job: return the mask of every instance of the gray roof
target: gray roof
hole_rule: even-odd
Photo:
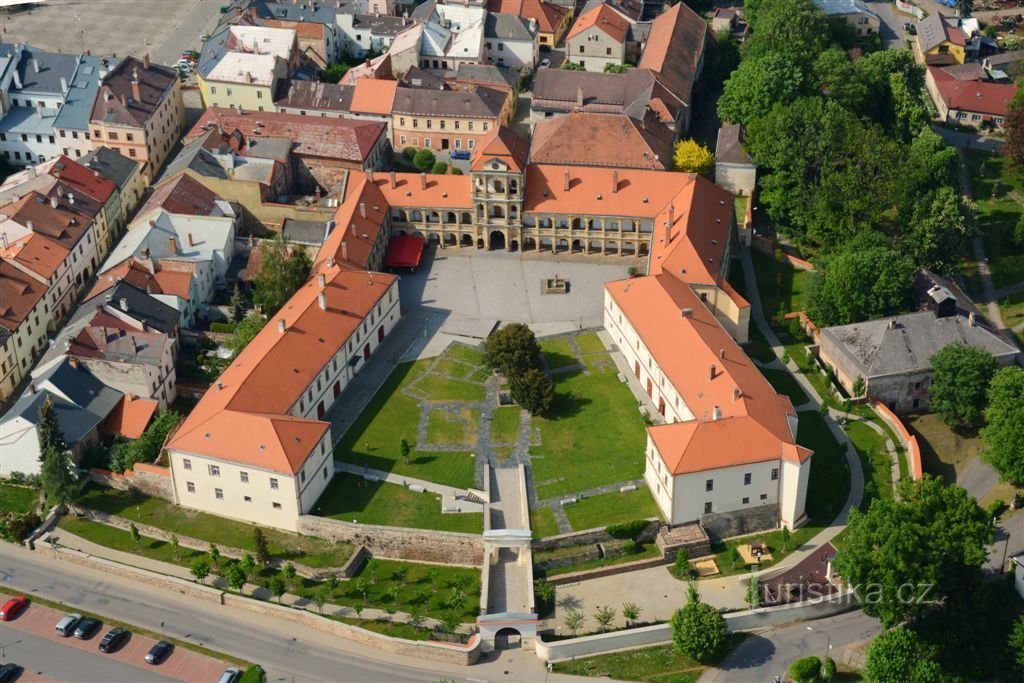
[[[178,325],[179,315],[177,310],[139,289],[125,282],[119,282],[112,288],[105,291],[80,305],[72,315],[71,322],[93,314],[99,304],[107,303],[113,307],[122,309],[130,316],[165,334],[174,335]]]
[[[268,2],[258,1],[253,4],[260,17],[292,21],[301,21],[307,23],[318,23],[334,27],[338,10],[335,3],[322,0],[303,0],[297,3],[289,2]]]
[[[44,109],[35,107],[17,106],[11,108],[0,122],[0,130],[6,133],[15,134],[49,135],[53,134],[54,115],[55,110],[48,108]]]
[[[428,71],[414,65],[407,70],[400,80],[401,87],[422,88],[437,90],[444,90],[445,79],[439,75],[437,71]]]
[[[354,16],[354,27],[370,31],[373,36],[395,36],[407,27],[406,21],[401,17],[386,16],[384,15],[379,16],[370,14],[359,14]]]
[[[875,12],[871,10],[860,0],[815,0],[815,4],[827,15],[831,16],[835,15],[864,14],[880,21],[879,17]]]
[[[474,90],[449,91],[399,87],[396,92],[393,108],[394,112],[409,114],[448,116],[456,116],[464,118],[495,118],[500,112],[507,98],[507,93],[484,87],[478,87]]]
[[[456,71],[456,79],[462,81],[487,82],[502,86],[513,87],[518,80],[516,75],[508,69],[486,64],[460,64]]]
[[[354,86],[327,83],[323,82],[291,80],[288,84],[286,92],[274,103],[279,107],[302,109],[312,109],[334,111],[349,111],[354,90]]]
[[[532,41],[537,31],[531,31],[529,22],[521,17],[510,14],[496,14],[488,11],[485,22],[485,38],[518,41]]]
[[[289,218],[285,218],[282,224],[282,232],[285,238],[292,242],[317,245],[322,244],[325,238],[327,227],[327,221],[318,221],[300,220]]]
[[[743,146],[743,128],[741,124],[732,124],[721,127],[718,132],[716,151],[716,163],[744,165],[754,165]]]
[[[227,174],[223,167],[216,161],[213,154],[203,147],[207,139],[214,132],[212,128],[207,133],[184,145],[180,151],[166,166],[156,184],[168,179],[187,169],[191,169],[203,176],[221,179],[227,179]]]
[[[933,12],[918,22],[916,28],[919,45],[924,53],[947,40],[947,26],[941,14],[937,12]]]
[[[1024,62],[1024,50],[1018,50],[1014,51],[990,55],[984,59],[989,66],[997,66],[1019,62]]]
[[[823,345],[826,339],[841,353],[854,362],[865,378],[930,370],[930,358],[948,344],[963,344],[988,351],[998,358],[1015,357],[1018,353],[1018,349],[984,327],[970,322],[969,318],[959,315],[937,318],[933,312],[928,311],[822,329]]]
[[[78,59],[78,67],[72,80],[63,106],[54,123],[54,128],[72,130],[84,130],[88,129],[90,115],[96,95],[98,91],[101,78],[100,58],[92,56],[83,56]],[[113,58],[106,59],[111,68],[115,67],[120,61]],[[108,67],[103,67],[102,72],[106,71]]]
[[[129,158],[108,147],[104,146],[91,151],[79,160],[80,163],[93,170],[97,171],[104,177],[114,182],[123,190],[140,164],[136,161]]]
[[[0,55],[7,55],[17,59],[20,51],[20,59],[18,63],[18,75],[21,81],[21,88],[12,89],[16,91],[58,95],[62,93],[61,77],[70,84],[77,68],[78,58],[74,55],[48,52],[31,47],[24,43],[16,44],[0,43]]]

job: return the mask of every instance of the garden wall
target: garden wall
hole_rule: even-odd
[[[620,574],[669,564],[671,562],[663,557],[658,557],[612,565],[586,570],[552,576],[547,580],[554,585],[564,585],[581,581]]]
[[[729,538],[778,528],[779,522],[778,505],[763,505],[757,507],[718,513],[709,514],[701,516],[700,523],[709,535],[716,538]]]
[[[921,451],[917,438],[909,432],[898,417],[884,404],[876,401],[872,401],[872,406],[880,417],[894,432],[901,443],[906,453],[908,467],[913,480],[921,480],[923,476],[923,469]]]
[[[119,490],[137,492],[152,497],[174,502],[172,482],[169,468],[145,463],[136,463],[132,469],[120,474],[106,470],[94,468],[89,470],[89,480],[102,486]]]
[[[533,542],[532,547],[535,551],[567,547],[577,545],[588,545],[615,540],[604,528],[600,528],[552,536]],[[657,536],[661,523],[657,520],[651,520],[646,527],[638,536],[636,540],[641,544],[652,542]]]
[[[479,567],[483,567],[484,555],[484,543],[482,535],[350,523],[334,519],[302,514],[298,519],[298,533],[365,546],[373,556],[382,558]]]

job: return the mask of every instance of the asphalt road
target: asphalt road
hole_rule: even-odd
[[[0,633],[6,662],[14,662],[25,668],[26,672],[34,672],[52,681],[74,681],[78,683],[108,683],[112,681],[129,681],[141,683],[174,681],[175,679],[160,675],[157,671],[138,667],[111,659],[99,653],[84,652],[76,648],[55,644],[52,640],[10,628],[4,628]]]
[[[905,40],[911,38],[902,28],[904,23],[908,22],[915,23],[913,17],[897,12],[892,2],[867,2],[868,8],[880,16],[881,22],[880,31],[884,47],[888,49],[900,49],[905,48]]]
[[[806,623],[800,623],[754,635],[746,640],[730,655],[719,669],[710,670],[700,679],[701,683],[730,683],[736,681],[771,682],[776,674],[784,678],[790,664],[797,658],[813,655],[823,657],[830,642],[832,647],[832,657],[838,661],[841,648],[870,639],[882,631],[880,622],[858,610],[833,617]]]

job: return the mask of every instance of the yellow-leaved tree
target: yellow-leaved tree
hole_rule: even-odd
[[[707,174],[713,168],[715,161],[714,155],[704,146],[691,139],[685,139],[676,143],[673,156],[673,167],[675,171]]]

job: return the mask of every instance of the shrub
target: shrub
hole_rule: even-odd
[[[429,172],[433,167],[436,160],[435,155],[428,149],[421,149],[415,153],[413,160],[413,165],[422,172]]]
[[[448,169],[448,165],[442,161],[437,161],[433,166],[431,170],[431,174],[446,174]]]
[[[814,683],[819,680],[821,672],[821,662],[817,656],[809,656],[798,659],[791,664],[789,671],[789,676],[797,683]]]
[[[540,415],[549,409],[554,398],[554,385],[544,372],[535,368],[531,368],[518,375],[513,375],[510,379],[510,392],[514,401],[533,415]]]
[[[40,516],[33,511],[19,514],[11,512],[3,513],[0,517],[0,537],[12,543],[19,543],[31,533],[41,522]]]
[[[266,679],[266,674],[260,665],[254,665],[245,670],[238,683],[264,683]]]
[[[987,506],[986,511],[990,518],[996,518],[1000,517],[1007,507],[1007,504],[1002,500],[998,499],[993,501]]]
[[[210,324],[210,330],[215,333],[223,333],[230,334],[235,332],[235,324],[222,322],[217,321]]]
[[[404,148],[403,153],[407,160],[411,163],[413,160],[418,150],[414,147],[410,146]]]
[[[642,546],[632,539],[629,539],[624,542],[622,546],[625,555],[630,555],[637,554],[642,550]]]
[[[606,527],[605,531],[614,538],[619,539],[635,539],[645,530],[649,523],[648,520],[641,519],[612,525]]]
[[[462,175],[464,174],[462,170],[460,168],[456,167],[452,167],[451,170],[451,174],[454,175]]]
[[[837,671],[837,667],[835,662],[831,657],[826,657],[822,663],[820,675],[821,679],[827,683],[835,678]]]

